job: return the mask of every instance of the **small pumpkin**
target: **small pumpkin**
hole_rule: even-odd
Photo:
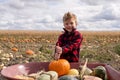
[[[13,46],[12,51],[17,52],[18,50],[18,48],[14,47]]]
[[[104,66],[98,66],[94,68],[92,74],[94,76],[96,76],[103,79],[103,80],[107,80],[107,74],[106,70]]]
[[[37,80],[58,80],[58,76],[57,72],[53,71],[47,71],[49,72],[44,72],[40,74],[39,75],[36,79]]]
[[[83,76],[84,80],[103,80],[101,78],[94,76],[84,75],[84,78]]]
[[[65,76],[61,76],[58,80],[78,80],[78,79],[72,76],[68,75],[63,75]]]
[[[78,70],[73,68],[74,69],[70,69],[67,75],[79,75],[79,71]]]
[[[34,80],[58,80],[58,76],[57,72],[53,71],[49,71],[45,72],[46,71],[42,70],[36,73],[29,74],[28,76],[34,78]]]
[[[46,72],[52,76],[52,80],[58,80],[58,73],[54,71],[48,71],[49,72]]]
[[[50,75],[45,74],[41,74],[37,79],[38,80],[50,80]]]
[[[26,54],[30,55],[34,54],[34,51],[33,51],[29,49],[27,51],[26,49]]]
[[[54,71],[56,71],[58,74],[58,76],[64,75],[68,73],[70,69],[70,63],[65,59],[57,59],[59,60],[54,60],[50,62],[49,66],[49,70]]]

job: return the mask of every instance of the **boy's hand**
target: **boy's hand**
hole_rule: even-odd
[[[61,54],[57,53],[55,53],[54,59],[57,60],[59,59]]]
[[[55,53],[63,54],[62,53],[62,48],[58,46],[56,46],[55,49]]]
[[[58,46],[56,46],[55,49],[55,55],[54,56],[55,60],[58,60],[60,57],[62,53],[62,48]]]

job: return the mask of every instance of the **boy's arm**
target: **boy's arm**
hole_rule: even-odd
[[[62,36],[64,35],[60,35],[57,42],[56,41],[56,46],[62,46]]]

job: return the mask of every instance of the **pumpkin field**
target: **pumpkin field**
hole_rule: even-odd
[[[0,30],[0,71],[4,68],[11,65],[23,63],[36,62],[48,62],[53,60],[54,59],[53,57],[55,44],[59,35],[63,32],[59,31],[36,31],[18,30],[8,30],[10,31],[4,30]],[[84,39],[83,40],[81,48],[80,57],[80,61],[83,62],[84,62],[87,57],[89,61],[87,62],[92,63],[97,63],[97,62],[109,64],[110,65],[115,69],[119,71],[120,71],[120,31],[84,31],[80,31],[82,34]],[[1,75],[0,76],[0,80],[4,80]]]

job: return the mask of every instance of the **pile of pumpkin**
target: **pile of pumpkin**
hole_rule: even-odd
[[[70,69],[70,64],[67,60],[63,59],[58,59],[60,60],[55,60],[51,62],[50,63],[48,67],[49,69],[49,71],[45,72],[47,71],[42,70],[36,73],[33,73],[26,76],[26,78],[24,75],[24,80],[104,80],[108,79],[105,77],[107,77],[106,70],[103,66],[98,66],[92,70],[93,69],[91,69],[86,66],[87,62],[87,60],[83,66],[79,66],[79,69],[71,68]],[[17,76],[15,77],[20,78],[20,76]]]

